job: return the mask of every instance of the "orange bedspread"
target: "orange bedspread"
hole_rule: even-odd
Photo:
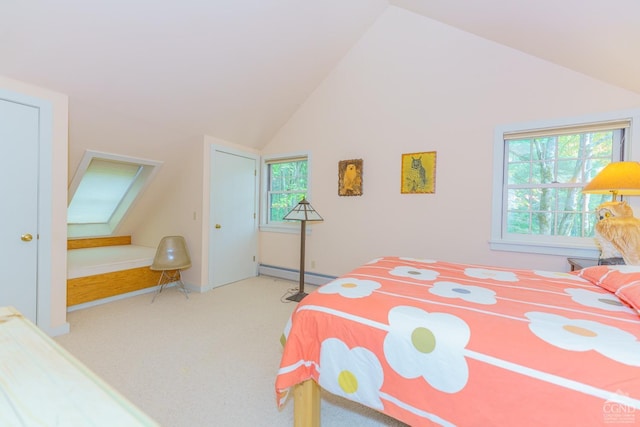
[[[411,425],[508,426],[557,426],[640,425],[640,316],[612,293],[576,274],[528,270],[518,270],[393,257],[385,257],[371,262],[321,287],[300,302],[285,330],[286,342],[276,382],[278,404],[283,405],[289,388],[307,379],[314,379],[323,389],[378,410]]]

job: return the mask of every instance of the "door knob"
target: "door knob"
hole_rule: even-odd
[[[216,229],[220,229],[221,227],[221,225],[220,224],[216,224],[215,227]]]
[[[31,234],[27,233],[21,235],[21,240],[27,242],[28,242],[32,241],[33,237]]]

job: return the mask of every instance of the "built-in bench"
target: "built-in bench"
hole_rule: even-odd
[[[80,239],[69,239],[67,247],[67,307],[75,306],[143,290],[157,285],[160,275],[160,271],[154,271],[149,268],[153,261],[157,249],[144,246],[132,245],[130,236],[111,237]]]

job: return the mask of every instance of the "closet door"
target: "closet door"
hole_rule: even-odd
[[[29,319],[36,323],[38,294],[37,284],[38,274],[38,189],[39,157],[39,109],[33,106],[11,101],[0,97],[0,270],[2,274],[0,281],[0,306],[13,306]]]
[[[209,287],[215,287],[231,283],[257,275],[258,228],[257,223],[257,156],[223,147],[211,146],[210,204]]]

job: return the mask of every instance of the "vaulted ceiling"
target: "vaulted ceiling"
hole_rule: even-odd
[[[254,148],[262,148],[387,7],[398,6],[640,94],[640,2],[633,0],[522,0],[485,0],[480,3],[461,0],[185,0],[180,2],[167,0],[113,0],[109,2],[23,0],[3,3],[0,7],[0,75],[12,78],[68,94],[72,105],[83,104],[118,113],[169,131],[190,135],[209,135]]]

